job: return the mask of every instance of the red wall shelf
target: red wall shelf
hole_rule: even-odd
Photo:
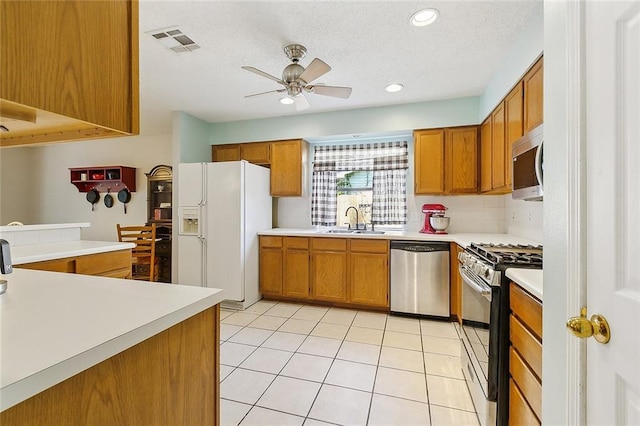
[[[95,189],[99,192],[117,192],[126,187],[130,192],[136,192],[136,179],[135,168],[122,166],[93,166],[87,167],[69,168],[70,172],[70,182],[78,188],[79,192],[87,192],[92,189]]]

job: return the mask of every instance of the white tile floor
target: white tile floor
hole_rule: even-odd
[[[243,312],[221,310],[221,425],[299,425],[316,426],[332,424],[345,425],[478,425],[477,417],[460,367],[460,343],[456,329],[451,323],[414,319],[370,312],[285,303],[260,301]]]

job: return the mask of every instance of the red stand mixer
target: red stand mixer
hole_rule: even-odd
[[[425,220],[424,227],[418,232],[430,234],[447,234],[446,230],[449,224],[449,218],[444,216],[447,209],[443,204],[424,204],[422,207],[422,211],[425,215]]]

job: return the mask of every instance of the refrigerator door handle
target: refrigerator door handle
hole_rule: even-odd
[[[201,252],[200,250],[201,258],[201,287],[207,287],[207,242],[205,237],[199,236],[199,240],[201,244]]]

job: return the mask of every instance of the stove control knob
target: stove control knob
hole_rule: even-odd
[[[488,269],[485,269],[484,273],[484,277],[488,279],[489,279],[491,275],[491,271],[487,268]]]

